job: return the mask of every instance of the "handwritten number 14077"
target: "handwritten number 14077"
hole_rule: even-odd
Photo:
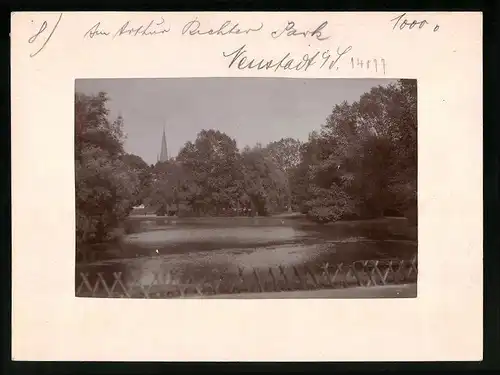
[[[384,58],[378,59],[372,59],[364,60],[359,58],[351,57],[350,60],[350,64],[352,69],[363,69],[369,71],[382,72],[385,76],[386,68],[386,62]]]

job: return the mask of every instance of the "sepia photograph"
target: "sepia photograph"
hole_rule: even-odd
[[[417,292],[418,259],[417,212],[417,81],[413,79],[311,78],[253,78],[150,78],[76,79],[74,92],[76,241],[75,264],[75,296],[89,298],[241,298],[245,299],[318,298],[416,298]]]

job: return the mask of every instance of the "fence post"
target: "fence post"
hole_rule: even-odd
[[[300,284],[301,284],[302,288],[306,289],[307,286],[304,280],[300,275],[296,266],[293,266],[294,273],[295,275],[298,279]]]
[[[305,268],[306,270],[310,275],[313,281],[314,287],[315,288],[317,288],[318,284],[318,281],[315,275],[314,274],[314,273],[310,268],[306,266]]]
[[[256,279],[259,289],[260,292],[264,292],[264,289],[262,285],[261,281],[257,272],[255,268],[253,268],[253,273]]]
[[[272,267],[269,267],[269,273],[271,276],[273,284],[274,291],[280,291],[278,286],[277,283],[276,279],[273,272]]]
[[[285,282],[285,289],[288,290],[290,289],[289,285],[289,281],[286,275],[284,267],[281,265],[280,264],[279,268],[281,275],[282,275]]]

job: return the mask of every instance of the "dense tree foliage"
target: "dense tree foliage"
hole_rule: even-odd
[[[405,214],[414,220],[416,216],[417,182],[417,110],[416,85],[415,81],[400,80],[397,84],[375,87],[352,104],[344,103],[336,105],[319,132],[312,133],[308,141],[301,149],[301,163],[295,168],[292,189],[295,199],[301,210],[317,221],[330,221],[345,217],[374,217],[382,215],[387,212]]]
[[[241,163],[241,168],[243,176],[243,181],[242,186],[244,195],[249,199],[253,211],[259,215],[265,215],[282,210],[286,203],[288,192],[287,178],[285,173],[274,161],[267,151],[267,150],[257,146],[252,149],[247,149],[242,152]]]
[[[76,95],[76,142],[75,149],[77,192],[77,230],[79,239],[85,241],[105,237],[106,233],[129,213],[132,206],[141,203],[154,207],[162,214],[172,211],[194,215],[251,214],[266,215],[293,209],[306,214],[316,222],[326,222],[349,218],[370,218],[390,214],[404,215],[416,221],[417,181],[417,88],[414,80],[401,80],[396,84],[374,87],[355,102],[335,105],[323,124],[303,143],[291,138],[284,138],[264,146],[260,144],[239,150],[235,140],[226,134],[215,130],[201,130],[195,140],[186,142],[176,158],[149,167],[139,156],[123,153],[123,119],[110,120],[106,107],[107,97],[102,92],[96,96]]]
[[[124,218],[128,215],[140,190],[141,174],[137,172],[143,165],[139,163],[128,164],[128,160],[123,150],[123,119],[119,117],[114,121],[110,121],[109,114],[106,104],[108,99],[104,92],[92,97],[76,93],[75,98],[75,155],[77,240],[81,242],[102,241],[108,238],[109,232]],[[138,158],[132,158],[136,163]]]
[[[146,196],[142,202],[149,207],[154,207],[157,214],[164,215],[172,211],[179,211],[180,204],[193,196],[196,187],[191,177],[186,168],[183,168],[181,164],[173,161],[159,162],[152,168],[151,175],[151,188],[146,192]]]
[[[194,211],[200,214],[219,214],[221,210],[230,207],[234,201],[238,199],[241,194],[241,186],[242,172],[240,168],[240,156],[236,145],[236,141],[220,131],[210,130],[202,130],[198,135],[195,142],[187,142],[178,155],[177,161],[189,176],[185,189],[185,198]]]
[[[278,168],[285,172],[288,172],[299,164],[301,160],[300,157],[300,153],[301,141],[291,138],[282,138],[281,140],[269,143],[266,147],[267,151]]]

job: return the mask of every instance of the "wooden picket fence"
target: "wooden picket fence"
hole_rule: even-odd
[[[159,272],[153,273],[153,280],[147,286],[136,282],[130,283],[123,280],[121,271],[108,274],[101,272],[79,272],[76,278],[76,297],[126,298],[177,298],[223,294],[312,290],[358,287],[369,287],[381,285],[392,285],[416,283],[418,271],[417,256],[415,255],[410,259],[361,260],[346,264],[342,263],[333,265],[326,263],[315,266],[270,267],[265,269],[249,268],[239,268],[237,273],[231,274],[214,274],[199,280],[177,278],[170,272]]]

